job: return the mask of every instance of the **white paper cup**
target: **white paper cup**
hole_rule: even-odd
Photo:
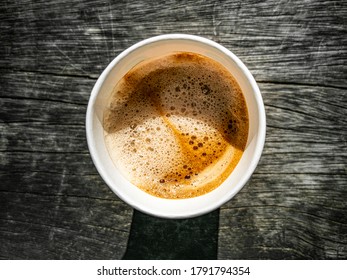
[[[186,218],[201,215],[214,210],[228,201],[238,193],[246,183],[256,168],[262,152],[265,140],[266,124],[264,105],[260,91],[252,75],[243,63],[231,52],[217,43],[202,37],[180,34],[169,34],[149,38],[138,43],[125,50],[112,61],[103,72],[97,81],[91,93],[86,116],[86,129],[88,145],[92,159],[100,175],[115,194],[121,199],[136,209],[145,213],[159,217],[168,218]],[[143,60],[157,56],[164,55],[176,51],[195,52],[211,58],[219,62],[230,71],[238,82],[243,92],[247,104],[249,117],[249,131],[247,144],[241,159],[231,174],[219,187],[204,195],[187,199],[164,199],[153,196],[143,191],[131,183],[121,174],[112,161],[106,148],[104,138],[104,132],[102,123],[104,110],[106,106],[106,101],[117,83],[130,69]]]

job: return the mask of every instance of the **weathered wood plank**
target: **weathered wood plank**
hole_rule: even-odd
[[[262,93],[267,113],[267,120],[269,125],[273,127],[281,127],[289,129],[294,129],[303,131],[307,131],[328,129],[327,134],[335,134],[333,127],[338,127],[342,128],[346,125],[347,121],[345,117],[347,113],[347,101],[346,90],[326,87],[291,85],[281,85],[275,84],[259,83],[260,89]],[[346,137],[347,131],[336,131],[340,135]]]
[[[345,203],[347,179],[347,175],[322,175],[294,174],[287,176],[280,174],[260,174],[256,173],[244,189],[231,201],[221,209],[220,216],[219,247],[219,258],[224,259],[240,258],[245,259],[347,259],[347,224]]]
[[[2,258],[18,259],[97,259],[122,258],[125,252],[130,228],[132,209],[116,197],[101,179],[91,161],[88,151],[85,136],[85,114],[90,92],[95,81],[86,78],[34,73],[36,72],[2,72],[0,81],[3,86],[0,96],[1,109],[0,174],[1,179],[0,196],[0,236],[1,242],[0,249]]]
[[[16,123],[0,123],[0,129],[2,136],[0,140],[0,151],[9,153],[13,151],[34,152],[74,153],[88,153],[86,138],[86,133],[84,125],[70,125],[69,123],[63,124],[48,124],[44,122],[18,122]]]
[[[107,186],[98,174],[90,175],[70,174],[66,172],[62,174],[58,172],[48,170],[46,171],[41,171],[21,170],[19,171],[1,171],[0,174],[2,182],[0,187],[0,191],[9,192],[35,194],[45,196],[56,196],[61,195],[77,197],[83,197],[93,199],[102,199],[106,200],[117,201],[117,197],[115,195]],[[63,181],[61,188],[54,187],[60,184]],[[61,189],[63,186],[63,195]],[[64,174],[64,179],[62,179]]]
[[[314,87],[260,83],[266,107],[268,130],[263,154],[259,164],[252,178],[237,196],[221,208],[218,257],[222,259],[244,258],[249,259],[345,259],[347,255],[347,208],[345,204],[347,193],[347,142],[346,119],[347,110],[345,90],[325,87]]]
[[[130,223],[131,210],[118,200],[101,200],[93,198],[69,196],[65,195],[63,189],[69,187],[61,185],[61,195],[49,196],[40,194],[8,192],[1,191],[0,238],[7,245],[1,245],[1,255],[6,258],[17,259],[91,259],[121,258],[125,251]]]
[[[41,74],[37,72],[23,71],[13,71],[5,70],[0,68],[0,83],[2,87],[0,94],[0,98],[27,99],[56,102],[62,105],[66,104],[75,105],[87,105],[91,91],[97,79],[89,79],[84,77],[68,76],[62,76],[50,74]]]
[[[205,36],[223,44],[242,59],[254,74],[257,80],[346,87],[346,82],[347,42],[345,19],[347,12],[347,5],[345,1],[277,1],[273,0],[261,1],[175,1],[151,3],[147,1],[118,1],[113,3],[101,1],[83,2],[73,2],[64,0],[54,3],[47,1],[33,3],[28,1],[8,1],[3,2],[0,35],[3,42],[0,52],[0,66],[15,69],[78,75],[95,78],[114,57],[125,48],[138,41],[159,34],[180,32]]]
[[[6,153],[2,152],[0,156],[0,175],[1,179],[0,196],[0,233],[2,257],[12,259],[97,259],[122,258],[125,251],[129,233],[132,213],[132,209],[116,197],[105,184],[95,170],[88,153],[84,154],[61,153],[17,152]]]
[[[58,101],[45,100],[9,98],[0,98],[0,105],[2,109],[0,112],[0,117],[2,121],[7,123],[16,122],[41,122],[53,124],[84,125],[85,121],[86,105],[81,105],[57,102]]]
[[[2,152],[0,155],[1,156],[0,167],[2,171],[14,171],[29,170],[35,172],[47,172],[52,171],[61,174],[67,173],[83,175],[93,175],[97,172],[94,166],[88,153],[84,154],[80,153],[76,154],[66,153],[44,153],[34,152],[36,153],[28,152],[14,152],[8,153]]]
[[[29,72],[14,72],[1,74],[0,82],[3,86],[1,93],[0,128],[1,132],[0,149],[0,243],[1,259],[118,259],[123,257],[128,239],[132,214],[132,209],[116,197],[101,179],[92,163],[87,147],[85,136],[85,113],[90,92],[95,81],[78,77],[47,75]]]

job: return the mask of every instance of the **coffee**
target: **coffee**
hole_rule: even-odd
[[[196,53],[179,52],[141,62],[129,71],[116,85],[110,97],[103,121],[106,147],[113,162],[129,181],[141,189],[152,195],[170,199],[195,197],[211,191],[217,187],[230,175],[242,156],[247,141],[249,124],[247,107],[240,87],[229,71],[216,61]]]

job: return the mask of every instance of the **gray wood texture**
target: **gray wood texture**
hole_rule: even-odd
[[[219,259],[235,258],[266,259],[347,259],[347,233],[346,202],[347,188],[346,164],[347,160],[346,141],[346,128],[347,100],[345,90],[335,88],[261,83],[260,87],[264,98],[268,121],[266,142],[263,154],[255,173],[242,191],[232,200],[222,207],[220,214],[219,245]]]
[[[239,56],[255,77],[263,94],[267,117],[267,136],[263,155],[254,175],[242,191],[219,211],[218,259],[347,259],[347,132],[346,127],[347,95],[347,5],[346,1],[298,0],[194,1],[190,0],[178,1],[100,1],[51,1],[3,0],[0,4],[0,211],[0,259],[97,259],[122,258],[127,246],[132,214],[132,209],[119,200],[107,187],[99,176],[91,161],[86,144],[84,123],[87,103],[92,88],[98,76],[111,60],[124,49],[145,38],[166,33],[185,33],[203,36],[220,43]]]
[[[96,259],[121,258],[125,252],[130,226],[132,209],[119,200],[105,185],[93,165],[87,148],[84,125],[86,108],[90,91],[95,81],[83,78],[22,72],[2,74],[0,79],[3,86],[0,99],[1,111],[0,174],[1,178],[0,189],[0,241],[0,258],[8,259]]]

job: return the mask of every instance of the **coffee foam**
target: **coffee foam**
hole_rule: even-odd
[[[223,66],[211,59],[194,53],[183,52],[144,61],[138,64],[126,74],[116,86],[110,98],[109,105],[104,115],[105,142],[110,155],[115,164],[129,181],[150,194],[164,198],[187,198],[197,196],[208,192],[219,186],[230,174],[240,159],[247,141],[248,131],[248,112],[242,92],[234,78]]]

